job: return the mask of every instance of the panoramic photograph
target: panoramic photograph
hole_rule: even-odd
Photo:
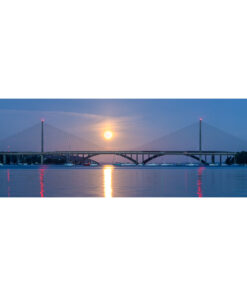
[[[247,100],[227,99],[229,100],[215,99],[60,99],[1,99],[0,104],[0,197],[103,197],[107,198],[126,197],[247,197],[247,136],[246,129],[247,119],[245,115],[247,108]]]

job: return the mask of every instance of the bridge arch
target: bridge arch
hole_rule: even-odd
[[[136,160],[125,154],[119,153],[108,153],[110,154],[106,153],[108,154],[104,153],[93,153],[95,154],[91,154],[85,157],[84,160],[91,159],[93,157],[100,155],[115,155],[120,156],[132,162],[137,165],[139,163]]]
[[[156,154],[144,160],[143,163],[144,165],[151,161],[152,160],[157,158],[160,157],[169,155],[169,156],[172,154],[163,153],[159,153],[161,154]],[[186,154],[182,155],[178,155],[181,156],[186,156],[197,160],[203,164],[206,165],[210,165],[204,160],[199,158],[198,156],[190,154]]]

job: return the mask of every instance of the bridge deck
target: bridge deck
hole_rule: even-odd
[[[220,155],[218,154],[225,155],[233,155],[237,152],[229,151],[184,151],[176,150],[172,151],[154,150],[148,150],[142,151],[138,150],[128,150],[118,151],[113,150],[109,151],[105,150],[98,151],[100,150],[92,150],[88,151],[48,151],[44,152],[26,151],[14,151],[12,152],[8,151],[8,152],[4,151],[0,152],[0,155],[41,155],[62,154],[156,154],[177,155]]]

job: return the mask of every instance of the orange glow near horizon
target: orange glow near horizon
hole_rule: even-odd
[[[107,198],[112,198],[112,173],[113,167],[111,166],[105,166],[103,170],[104,170],[104,197]]]
[[[104,132],[104,138],[107,140],[111,140],[113,136],[113,135],[112,131],[108,130]]]

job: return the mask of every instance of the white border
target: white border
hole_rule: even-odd
[[[0,272],[1,284],[0,289],[1,295],[152,295],[246,295],[246,240],[245,236],[247,219],[246,212],[246,199],[114,199],[110,200],[98,199],[31,199],[1,200],[0,216],[1,234],[0,255],[1,261]]]
[[[145,1],[137,0],[115,1],[117,0],[72,1],[45,0],[41,2],[26,0],[20,1],[0,1],[0,98],[176,98],[247,98],[246,77],[247,60],[246,55],[247,47],[246,32],[247,22],[245,13],[247,4],[244,0],[229,1],[217,0],[202,1],[198,0],[176,1],[162,0]]]

